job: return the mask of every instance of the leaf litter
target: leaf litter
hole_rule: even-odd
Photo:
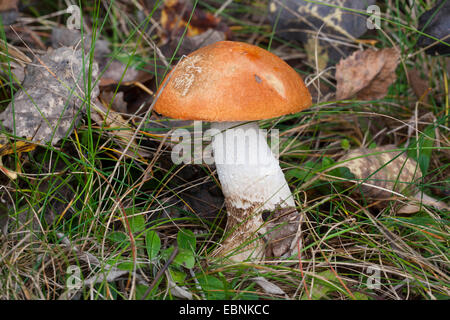
[[[441,210],[449,210],[449,208],[445,203],[438,201],[419,190],[417,184],[422,180],[422,174],[418,163],[412,159],[404,152],[400,150],[393,145],[387,145],[372,149],[360,148],[352,150],[340,158],[341,166],[347,167],[355,177],[356,186],[355,191],[361,195],[368,202],[377,202],[377,207],[382,207],[386,206],[386,201],[394,196],[400,196],[404,202],[398,212],[411,214],[420,211],[420,203],[436,207]]]
[[[357,51],[347,58],[340,61],[336,66],[336,77],[337,85],[336,100],[342,100],[355,96],[359,99],[364,100],[372,100],[384,98],[387,94],[389,86],[396,80],[395,70],[399,62],[400,56],[397,48],[386,48],[377,51],[373,49],[369,49],[362,51]]]

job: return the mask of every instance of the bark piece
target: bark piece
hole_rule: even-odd
[[[286,254],[292,255],[291,254],[295,253],[296,246],[295,239],[298,231],[300,220],[300,215],[295,208],[279,208],[273,212],[266,225],[268,232],[264,239],[267,241],[266,256],[271,257],[280,257]]]
[[[52,30],[51,41],[53,48],[68,47],[75,47],[76,50],[84,48],[84,51],[88,54],[91,48],[92,40],[92,35],[84,33],[82,35],[79,30],[71,30],[63,27],[61,28],[55,28]],[[110,43],[106,40],[100,39],[96,39],[95,42],[94,53],[94,57],[99,66],[99,70],[103,70],[106,65],[108,61],[108,55],[110,55],[111,51],[109,48]],[[83,43],[81,43],[81,39],[83,39]]]
[[[325,67],[335,65],[340,59],[349,55],[353,49],[352,47],[343,43],[342,38],[346,38],[352,40],[359,37],[368,31],[367,26],[367,15],[356,13],[356,11],[364,12],[371,5],[375,4],[375,0],[338,0],[316,1],[294,0],[271,0],[269,3],[269,9],[268,18],[275,32],[282,37],[289,40],[296,40],[303,43],[307,54],[308,62],[315,66],[317,61],[318,68],[322,71]]]
[[[1,1],[0,2],[0,14],[3,25],[8,25],[13,24],[16,20],[18,16],[18,0],[3,0]]]
[[[32,64],[28,65],[25,72],[25,78],[21,89],[15,95],[12,101],[0,116],[0,120],[3,126],[14,132],[16,136],[24,137],[33,141],[48,142],[55,144],[70,133],[79,121],[88,99],[87,94],[87,82],[89,69],[89,58],[82,56],[81,50],[74,51],[71,47],[62,47],[35,59]],[[98,72],[98,67],[95,62],[92,66],[92,79],[91,83],[95,83]],[[90,91],[91,98],[97,96],[99,92],[98,87],[94,86]]]

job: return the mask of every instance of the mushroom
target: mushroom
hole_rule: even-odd
[[[218,175],[225,198],[227,212],[226,239],[212,255],[223,257],[228,256],[232,261],[259,260],[264,256],[264,241],[262,237],[267,233],[261,212],[289,209],[295,212],[295,202],[276,157],[268,146],[266,135],[255,120],[267,119],[301,111],[311,105],[311,96],[303,81],[296,71],[277,56],[259,47],[241,42],[227,41],[220,41],[194,51],[182,60],[178,64],[165,79],[156,95],[158,99],[154,106],[154,110],[163,115],[176,119],[209,121],[214,132],[211,145]],[[281,241],[283,249],[279,253],[291,245]]]

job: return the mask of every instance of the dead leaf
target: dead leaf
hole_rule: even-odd
[[[430,91],[430,87],[428,86],[428,82],[420,77],[420,72],[415,68],[413,69],[408,70],[408,74],[409,82],[417,98],[417,99],[421,100],[426,99],[426,94]]]
[[[261,277],[256,277],[251,279],[256,283],[261,287],[262,287],[265,292],[269,294],[280,295],[287,297],[286,293],[278,286],[271,282],[266,279],[267,278]]]
[[[340,166],[344,166],[348,168],[355,177],[355,181],[358,186],[354,191],[358,193],[368,202],[378,202],[377,207],[384,207],[386,204],[386,200],[393,196],[399,196],[403,203],[398,213],[409,214],[419,212],[421,205],[427,205],[432,206],[440,210],[448,210],[449,207],[444,203],[429,196],[417,190],[415,183],[421,180],[422,175],[417,162],[407,156],[404,152],[396,150],[396,146],[392,145],[387,145],[371,149],[361,148],[352,150],[338,160],[340,162],[344,161]]]
[[[229,27],[213,14],[194,7],[191,0],[169,0],[165,2],[161,15],[160,22],[162,27],[160,31],[160,37],[165,41],[160,47],[162,55],[166,57],[170,57],[175,55],[179,57],[186,55],[206,45],[231,38],[231,31]],[[167,64],[161,68],[156,68],[157,76],[163,78],[165,75]]]
[[[271,257],[280,257],[286,254],[291,255],[296,253],[297,249],[296,245],[297,241],[296,237],[299,227],[301,215],[293,208],[278,208],[267,218],[263,218],[266,222],[265,226],[268,231],[264,238],[267,243],[266,252],[266,256]]]
[[[193,296],[191,292],[188,291],[186,286],[178,286],[174,280],[173,281],[172,277],[167,269],[165,273],[168,281],[168,286],[173,296],[183,299],[192,300]]]
[[[124,99],[124,93],[122,92],[118,92],[116,93],[112,91],[104,91],[101,93],[101,97],[106,105],[110,105],[113,110],[118,112],[121,113],[127,113],[127,104],[125,100]]]
[[[340,61],[336,68],[337,91],[335,96],[339,100],[346,99],[356,95],[357,99],[366,100],[381,99],[385,97],[388,91],[389,86],[396,80],[395,70],[399,62],[400,56],[396,48],[388,48],[377,51],[370,49],[363,51],[358,51],[349,57]]]
[[[18,9],[17,4],[18,6],[18,0],[1,0],[0,3],[0,14],[2,19],[3,25],[10,25],[10,24],[14,23],[18,16]]]
[[[421,173],[420,169],[415,161],[407,157],[405,153],[401,151],[396,151],[397,147],[392,144],[372,149],[361,148],[352,150],[342,157],[339,162],[346,161],[341,165],[348,168],[355,177],[357,183],[362,184],[357,189],[361,192],[366,199],[386,199],[392,196],[392,191],[400,193],[405,193],[405,189],[410,188],[414,182],[421,178]]]
[[[161,15],[160,21],[162,26],[167,34],[172,35],[182,34],[187,26],[186,36],[190,37],[198,35],[211,28],[214,29],[218,28],[220,23],[220,18],[213,15],[200,9],[196,8],[192,15],[191,20],[190,18],[191,14],[194,9],[190,0],[169,0],[165,2]],[[166,34],[162,37],[167,39]],[[189,18],[190,20],[189,25],[188,24]]]
[[[14,61],[22,66],[24,66],[27,64],[32,62],[30,58],[23,53],[20,49],[11,44],[6,42],[2,39],[0,42],[0,51],[2,51],[6,56],[6,54]]]
[[[107,66],[101,78],[100,83],[100,87],[108,86],[114,84],[128,85],[131,83],[139,82],[143,83],[151,79],[154,76],[149,72],[142,70],[137,70],[130,66],[128,66],[120,61],[114,60]]]
[[[24,141],[18,141],[14,142],[14,145],[8,142],[4,144],[2,144],[2,139],[0,139],[0,157],[10,154],[16,153],[27,152],[34,150],[37,146],[35,144]]]
[[[89,58],[82,56],[81,50],[74,51],[72,47],[63,47],[39,57],[35,57],[33,63],[27,66],[25,78],[21,89],[15,94],[13,103],[10,103],[4,112],[0,116],[3,126],[14,132],[16,136],[24,137],[33,141],[50,142],[54,144],[69,134],[79,121],[86,104],[85,80],[87,76]],[[92,67],[92,83],[95,83],[99,68],[95,62]],[[99,92],[98,85],[90,89],[91,98],[97,96]]]
[[[17,179],[18,176],[17,173],[8,169],[3,166],[2,158],[0,156],[0,172],[1,172],[6,175],[9,179],[13,180]]]
[[[24,69],[26,65],[32,62],[32,60],[16,47],[2,40],[0,42],[0,51],[3,55],[8,56],[9,63],[4,62],[0,63],[0,74],[4,74],[8,79],[10,70],[12,74],[12,78],[18,83],[21,83],[24,79]]]
[[[7,11],[5,10],[17,9],[18,0],[2,0],[0,3],[0,12]]]
[[[283,37],[290,40],[298,40],[304,42],[308,40],[308,34],[315,34],[319,32],[324,35],[337,35],[352,39],[359,37],[367,32],[366,15],[356,13],[356,11],[365,11],[369,5],[375,4],[376,0],[366,0],[362,1],[348,0],[333,0],[321,1],[299,0],[271,0],[269,3],[269,20],[274,26],[276,23],[276,31]]]

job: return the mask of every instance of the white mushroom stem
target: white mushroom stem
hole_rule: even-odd
[[[218,175],[225,198],[228,216],[226,230],[226,238],[219,249],[215,253],[215,255],[227,256],[234,261],[243,261],[247,259],[261,259],[264,254],[264,243],[260,236],[266,232],[261,214],[265,210],[273,211],[278,208],[295,207],[295,203],[278,161],[267,144],[267,134],[260,130],[257,123],[229,122],[212,123],[212,129],[216,131],[213,135],[212,147]]]

